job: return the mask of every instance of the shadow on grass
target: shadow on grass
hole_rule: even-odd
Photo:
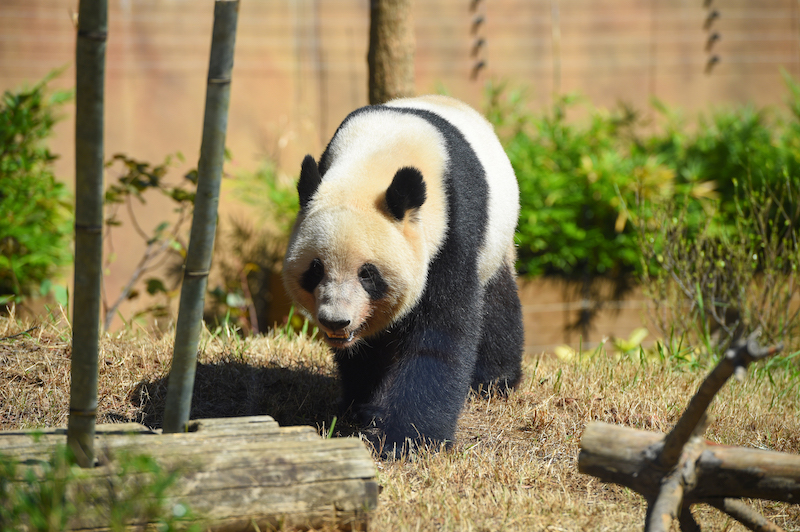
[[[270,366],[255,366],[233,361],[197,365],[190,418],[195,419],[263,415],[272,416],[281,426],[300,425],[311,425],[319,430],[329,427],[338,412],[339,388],[335,378],[304,368],[288,368],[276,365]],[[139,411],[138,419],[124,421],[136,421],[152,428],[161,428],[166,399],[168,375],[155,380],[140,382],[130,396],[130,401]],[[336,427],[338,435],[348,435],[353,431],[345,425],[337,422]]]

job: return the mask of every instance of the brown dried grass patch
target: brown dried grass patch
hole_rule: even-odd
[[[462,417],[456,443],[448,451],[420,453],[413,458],[376,463],[382,490],[379,506],[371,520],[372,530],[642,530],[646,505],[640,496],[624,488],[604,484],[576,471],[580,437],[587,422],[597,420],[656,431],[668,431],[709,369],[693,367],[674,360],[642,362],[598,354],[567,362],[551,356],[527,357],[523,384],[506,398],[469,398]],[[225,330],[205,333],[201,344],[192,418],[269,414],[283,425],[307,424],[326,434],[335,416],[338,391],[333,363],[325,347],[318,342],[274,333],[263,337],[242,338]],[[51,320],[22,335],[6,339],[31,327],[8,318],[0,318],[0,430],[67,425],[70,343],[68,328]],[[800,415],[798,404],[798,370],[776,369],[769,378],[751,369],[748,380],[728,383],[711,407],[713,422],[706,436],[721,443],[800,453]],[[173,337],[130,332],[101,338],[98,422],[138,421],[153,427],[160,427]],[[800,506],[756,501],[755,505],[787,530],[800,530]],[[705,530],[745,530],[715,510],[697,506],[694,513]],[[336,435],[350,435],[354,428],[338,421]]]

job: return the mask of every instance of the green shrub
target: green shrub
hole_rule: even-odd
[[[134,232],[146,247],[125,285],[114,298],[109,298],[109,291],[103,290],[102,307],[104,330],[108,330],[122,302],[140,297],[140,288],[144,288],[149,295],[161,299],[138,311],[131,319],[137,319],[145,315],[155,318],[169,317],[171,300],[179,295],[179,287],[182,277],[182,267],[186,253],[184,226],[191,220],[194,204],[197,181],[197,171],[193,169],[186,173],[183,180],[176,184],[169,183],[166,176],[173,165],[173,156],[167,156],[161,164],[156,165],[132,158],[124,154],[115,154],[105,165],[109,172],[116,172],[116,180],[109,179],[104,195],[105,220],[104,225],[106,250],[103,268],[107,272],[118,257],[115,251],[115,229],[123,224],[120,209],[124,208]],[[142,204],[159,196],[168,199],[174,215],[163,221],[147,232],[140,223],[132,207],[134,200]],[[183,156],[179,153],[174,156],[178,161],[183,162]]]
[[[631,213],[628,207],[636,204],[638,199],[660,202],[679,197],[690,198],[695,210],[702,211],[701,204],[714,188],[706,179],[681,180],[678,175],[673,154],[655,141],[659,138],[643,138],[638,113],[626,107],[610,112],[585,105],[583,110],[589,120],[577,120],[569,116],[580,100],[577,96],[563,96],[548,113],[536,114],[520,112],[513,103],[511,108],[495,93],[502,88],[490,87],[488,117],[500,132],[520,185],[521,210],[517,237],[519,274],[530,277],[548,275],[570,280],[607,278],[623,284],[642,268],[635,231],[628,222]],[[512,95],[509,99],[516,102],[519,97]],[[509,122],[513,130],[508,134]]]
[[[619,299],[635,286],[642,265],[635,231],[628,221],[629,216],[626,204],[642,194],[659,196],[673,187],[674,172],[658,158],[636,150],[635,128],[638,118],[629,109],[610,114],[589,108],[589,123],[584,125],[566,117],[579,100],[568,95],[559,100],[549,113],[535,115],[519,111],[515,95],[511,99],[511,109],[503,110],[503,99],[490,95],[491,106],[487,114],[501,136],[519,182],[521,208],[516,238],[518,257],[517,268],[521,276],[530,278],[544,275],[566,281],[564,291],[571,291],[585,303],[569,328],[577,330],[587,339],[594,319],[607,301]]]
[[[690,125],[658,101],[653,104],[660,117],[655,127],[644,128],[636,113],[623,107],[611,113],[586,106],[583,121],[571,116],[578,98],[563,96],[548,113],[534,114],[522,110],[519,95],[502,96],[503,87],[489,87],[488,116],[500,134],[520,184],[521,208],[517,237],[519,273],[528,277],[545,275],[567,280],[593,305],[578,318],[578,324],[586,331],[602,297],[618,297],[642,279],[662,309],[669,307],[675,315],[664,321],[685,328],[698,319],[708,333],[713,327],[726,331],[726,338],[757,325],[767,331],[771,341],[792,333],[797,314],[788,312],[792,291],[780,290],[779,274],[793,283],[798,264],[798,203],[800,167],[800,86],[786,75],[792,117],[748,106],[716,111]],[[596,287],[598,279],[612,280],[613,294],[602,294]],[[753,306],[760,293],[761,306]]]
[[[46,292],[51,285],[49,281],[59,268],[71,262],[69,243],[72,232],[71,203],[66,187],[55,179],[52,167],[55,157],[43,142],[51,133],[59,106],[72,96],[67,92],[56,92],[48,96],[45,91],[49,76],[33,87],[16,92],[6,91],[0,102],[0,304],[21,301],[37,292]]]
[[[800,295],[798,268],[800,264],[800,173],[798,169],[798,150],[792,145],[797,123],[769,126],[763,114],[746,111],[716,114],[711,125],[699,128],[690,141],[684,157],[675,159],[686,168],[691,166],[702,175],[713,176],[719,190],[719,200],[713,203],[713,209],[691,213],[688,202],[676,198],[662,203],[642,205],[643,215],[637,219],[643,263],[652,266],[643,270],[643,287],[653,301],[655,322],[666,335],[677,329],[694,345],[703,346],[704,353],[711,353],[735,338],[758,329],[763,333],[766,345],[784,341],[790,349],[797,348],[800,329],[800,312],[794,302]]]
[[[793,300],[800,296],[797,276],[800,263],[800,89],[794,79],[784,76],[791,96],[787,100],[790,116],[748,106],[716,111],[692,129],[661,107],[666,120],[665,133],[650,136],[642,150],[659,153],[674,166],[678,184],[686,187],[699,182],[712,183],[714,199],[700,209],[685,197],[677,196],[659,204],[642,204],[642,218],[636,223],[640,226],[643,263],[651,266],[644,273],[644,286],[657,308],[655,319],[664,333],[675,327],[688,334],[692,342],[711,352],[738,336],[760,329],[767,344],[783,341],[795,349],[800,331],[800,317]]]
[[[791,174],[784,182],[755,184],[745,175],[744,182],[734,181],[733,216],[722,209],[709,215],[705,226],[690,231],[686,215],[686,205],[674,202],[653,206],[650,210],[651,218],[636,220],[640,229],[643,263],[655,263],[659,267],[643,270],[643,288],[654,304],[654,321],[666,336],[677,330],[693,345],[702,346],[705,353],[710,353],[734,339],[758,329],[763,333],[766,345],[784,341],[791,350],[798,347],[797,340],[800,329],[800,311],[794,302],[800,295],[798,272],[800,261],[797,227],[800,216],[800,174]]]
[[[714,112],[709,118],[701,116],[694,128],[678,119],[661,105],[656,105],[665,118],[665,132],[648,137],[640,148],[643,152],[656,154],[672,166],[676,175],[676,183],[683,191],[695,196],[702,188],[693,188],[705,182],[705,191],[715,200],[713,209],[708,208],[694,212],[694,216],[707,215],[718,209],[721,216],[715,219],[720,230],[733,230],[739,214],[736,202],[747,204],[751,199],[740,186],[746,182],[756,190],[765,186],[776,191],[785,187],[787,176],[797,175],[800,170],[800,125],[796,117],[787,119],[763,109],[756,109],[749,105]],[[796,103],[791,99],[790,104],[800,105],[800,94],[795,94]],[[790,88],[793,82],[787,78]]]
[[[276,286],[283,292],[281,284],[277,281],[284,254],[299,206],[295,182],[280,175],[274,163],[267,160],[254,172],[241,172],[230,182],[234,197],[244,204],[254,208],[256,219],[254,223],[242,217],[231,217],[224,228],[220,228],[220,236],[215,243],[215,267],[219,283],[209,292],[210,296],[205,319],[215,325],[228,321],[246,333],[266,331],[277,318],[276,306],[281,300],[280,296],[273,293]]]
[[[299,200],[296,187],[296,181],[281,176],[275,164],[269,160],[265,160],[261,167],[254,172],[242,172],[233,183],[235,197],[239,201],[256,209],[261,222],[267,231],[283,246],[287,245],[290,234],[297,214],[299,210]]]
[[[636,243],[625,221],[619,195],[633,189],[637,169],[645,161],[634,159],[619,138],[621,131],[631,125],[631,117],[610,115],[593,112],[587,127],[577,127],[567,122],[567,111],[573,100],[565,97],[555,106],[550,114],[530,117],[531,133],[520,131],[507,142],[506,148],[516,172],[520,186],[521,208],[518,230],[518,269],[525,276],[558,275],[570,279],[603,276],[622,276],[634,271],[639,263]]]

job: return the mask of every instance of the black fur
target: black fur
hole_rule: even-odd
[[[376,266],[370,263],[366,263],[359,269],[359,279],[362,286],[372,300],[375,301],[383,298],[386,294],[388,289],[388,285],[381,275]]]
[[[304,272],[299,285],[306,291],[310,293],[313,292],[324,276],[324,266],[321,260],[316,257],[311,263],[308,269]]]
[[[300,209],[304,209],[316,191],[321,181],[321,175],[316,162],[311,155],[306,155],[301,166],[301,172],[297,187],[299,199]]]
[[[504,393],[518,384],[522,376],[519,360],[524,342],[524,333],[522,323],[522,311],[515,279],[512,269],[504,265],[490,280],[484,290],[482,336],[478,351],[478,359],[472,382],[472,388],[484,394],[492,392]]]
[[[429,267],[428,282],[417,306],[395,326],[346,349],[334,349],[342,384],[342,406],[366,427],[366,432],[382,450],[382,455],[389,456],[396,450],[402,451],[409,439],[411,444],[452,442],[460,413],[471,386],[486,387],[490,385],[515,386],[521,376],[522,332],[521,309],[511,268],[502,268],[483,291],[478,276],[478,252],[485,236],[488,194],[485,171],[461,132],[437,115],[423,110],[382,107],[380,111],[415,114],[432,123],[445,137],[450,158],[444,178],[448,209],[448,231],[442,247]],[[319,162],[323,175],[332,162],[327,149]],[[414,201],[387,198],[387,203],[401,206],[419,203],[419,195]],[[376,108],[368,107],[353,112],[346,120]],[[407,181],[401,188],[415,188],[412,178]]]
[[[405,167],[398,170],[395,175],[391,184],[387,190],[385,198],[389,212],[398,220],[402,220],[408,210],[418,208],[422,206],[426,198],[426,186],[420,171],[412,167]]]

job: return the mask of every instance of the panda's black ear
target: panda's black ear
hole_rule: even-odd
[[[315,159],[311,155],[307,155],[302,162],[300,176],[297,187],[299,198],[300,210],[304,209],[316,191],[321,181],[321,176]]]
[[[420,171],[412,167],[404,167],[397,171],[386,193],[386,201],[389,212],[398,220],[402,220],[408,210],[418,208],[422,206],[426,199],[426,186]]]

